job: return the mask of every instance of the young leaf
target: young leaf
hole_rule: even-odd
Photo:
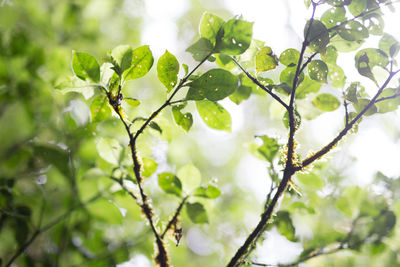
[[[191,84],[186,98],[193,100],[200,100],[206,98],[212,101],[216,101],[221,100],[230,95],[234,92],[238,85],[238,80],[237,76],[233,75],[228,71],[221,69],[213,69],[208,71],[195,80]]]
[[[315,52],[320,52],[324,51],[330,40],[328,31],[327,30],[325,26],[321,21],[317,20],[313,20],[313,21],[309,30],[309,35],[308,33],[307,41],[309,44],[310,49],[314,51]],[[308,21],[305,27],[304,31],[304,35],[305,37],[310,24],[310,21]]]
[[[151,123],[150,121],[149,127],[157,131],[161,134],[162,134],[162,129],[159,125],[159,124],[153,121]]]
[[[176,84],[178,79],[179,67],[179,63],[174,55],[173,55],[166,50],[165,52],[160,58],[157,64],[157,74],[159,79],[164,85],[167,89],[167,92],[169,92],[174,88]]]
[[[250,45],[252,37],[252,33],[253,23],[248,22],[240,19],[231,19],[223,24],[219,30],[217,35],[216,42],[216,52],[224,53],[230,55],[238,55],[243,53],[247,50]]]
[[[136,79],[141,77],[148,73],[148,72],[151,68],[153,64],[154,60],[151,50],[150,50],[148,45],[144,45],[133,50],[132,55],[132,60],[131,67],[124,71],[123,75],[123,79],[126,80]]]
[[[322,15],[321,19],[321,23],[322,21],[328,29],[329,28],[336,26],[345,21],[346,21],[346,15],[345,17],[346,11],[347,10],[343,7],[333,7],[329,9]]]
[[[211,128],[218,130],[222,130],[230,132],[231,130],[231,117],[229,113],[220,105],[218,103],[206,100],[201,101],[196,101],[196,106],[200,116],[207,125]]]
[[[182,182],[183,186],[183,188],[186,192],[190,192],[191,191],[200,185],[201,181],[201,174],[199,170],[191,163],[185,165],[178,170],[177,174]]]
[[[143,168],[142,175],[146,177],[150,177],[156,170],[158,165],[153,159],[149,158],[144,158],[142,159],[143,163]]]
[[[312,80],[307,76],[305,76],[305,78],[301,84],[297,87],[296,94],[296,98],[299,99],[303,99],[309,94],[313,93],[317,93],[320,89],[322,85],[321,83],[314,80]]]
[[[180,126],[187,132],[189,131],[193,123],[193,118],[192,114],[188,112],[186,113],[182,113],[181,110],[184,106],[185,105],[176,105],[178,106],[173,106],[172,109],[173,116],[176,123],[176,124]]]
[[[300,53],[298,50],[290,48],[291,49],[286,49],[286,50],[282,52],[279,58],[279,61],[283,64],[290,67],[297,65],[300,57]]]
[[[193,194],[195,196],[212,199],[218,198],[220,196],[221,192],[217,187],[210,185],[206,186],[208,187],[203,186],[197,187]]]
[[[272,163],[277,154],[278,154],[280,147],[277,141],[273,138],[271,138],[267,136],[258,136],[263,142],[263,144],[259,146],[257,150],[267,161]]]
[[[234,93],[229,96],[230,100],[237,104],[240,104],[243,100],[247,100],[250,96],[252,91],[252,87],[243,85],[240,85],[235,91]]]
[[[199,40],[185,50],[190,53],[191,53],[193,57],[196,61],[201,61],[205,59],[209,54],[213,52],[213,48],[214,49],[212,44],[209,40],[204,38],[200,38]]]
[[[285,211],[278,211],[275,218],[273,223],[276,227],[280,234],[286,237],[289,241],[295,242],[298,240],[295,236],[295,228],[294,226],[291,218],[289,212]]]
[[[202,15],[200,22],[199,30],[200,34],[201,37],[206,39],[209,40],[210,44],[211,44],[211,48],[213,48],[215,44],[217,35],[220,28],[224,23],[224,20],[217,16],[213,14],[206,12]]]
[[[356,55],[355,58],[355,64],[357,69],[360,74],[369,78],[374,81],[375,81],[375,79],[372,73],[372,69],[377,66],[384,68],[386,67],[389,62],[389,60],[386,54],[382,50],[378,49],[370,48],[360,50]]]
[[[400,45],[398,41],[391,35],[385,33],[382,37],[379,42],[379,49],[380,49],[384,52],[391,57],[395,57],[399,51],[400,49]]]
[[[96,97],[92,102],[90,107],[92,122],[98,122],[102,121],[106,119],[110,116],[112,111],[111,110],[110,106],[108,104],[108,99],[105,95],[101,95],[101,96]]]
[[[329,64],[328,66],[329,70],[328,75],[329,79],[332,81],[332,86],[336,88],[343,88],[346,82],[346,77],[342,68],[337,65],[333,64]]]
[[[288,67],[283,70],[280,75],[280,82],[283,83],[284,83],[290,87],[292,87],[296,73],[296,67],[294,66],[292,67]],[[297,83],[298,84],[300,84],[304,79],[304,72],[302,72],[299,76]]]
[[[311,79],[316,81],[325,83],[327,82],[328,70],[326,63],[321,60],[313,60],[309,63],[308,68],[308,72]]]
[[[117,71],[116,72],[120,75],[127,69],[131,66],[132,62],[132,58],[133,50],[131,46],[129,45],[121,45],[119,46],[118,46],[112,50],[111,55],[113,61],[114,67],[115,67]]]
[[[120,160],[122,149],[121,145],[119,144],[117,140],[113,139],[99,138],[101,139],[97,142],[96,147],[100,157],[106,161],[114,165],[118,165]]]
[[[313,99],[312,103],[314,106],[322,111],[324,111],[328,112],[336,110],[340,106],[340,102],[336,97],[331,94],[325,93],[323,93],[318,95]]]
[[[99,64],[95,58],[89,54],[88,53],[80,52],[73,51],[72,67],[74,72],[77,77],[83,80],[89,80],[96,83],[100,81],[100,68]]]
[[[263,72],[275,69],[278,64],[278,60],[276,56],[273,53],[271,48],[267,46],[265,46],[257,53],[256,58],[256,71],[259,72]]]
[[[186,210],[189,217],[192,222],[197,224],[208,223],[208,218],[207,213],[204,207],[201,203],[197,202],[195,203],[186,203]]]
[[[357,41],[365,39],[369,36],[368,30],[360,23],[356,21],[350,21],[346,23],[347,24],[341,26],[337,31],[340,37],[341,37],[345,40],[350,41]]]
[[[182,187],[181,182],[177,176],[172,173],[165,172],[158,175],[158,183],[161,189],[167,193],[169,194],[173,194],[179,197],[180,196],[182,195]]]
[[[124,101],[130,105],[132,107],[136,107],[140,105],[140,101],[138,99],[130,98],[124,98]]]

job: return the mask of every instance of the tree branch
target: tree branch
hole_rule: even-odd
[[[172,218],[168,223],[165,229],[161,235],[162,240],[163,239],[168,231],[176,221],[184,205],[189,197],[190,196],[185,196],[187,197],[184,197],[176,210],[173,217]]]
[[[239,62],[233,57],[232,56],[230,57],[233,61],[246,75],[252,82],[258,86],[263,90],[273,97],[276,100],[287,110],[288,110],[288,105],[277,95],[267,88],[262,84],[261,84],[259,80],[253,76],[241,66]]]

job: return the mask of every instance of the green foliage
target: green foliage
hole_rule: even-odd
[[[187,203],[186,206],[186,210],[189,217],[192,222],[198,224],[209,223],[207,213],[204,207],[201,203],[197,202],[194,203]]]
[[[201,101],[196,101],[196,106],[200,116],[207,125],[211,128],[218,130],[222,130],[230,132],[231,130],[231,117],[229,113],[218,103],[206,100]]]
[[[212,48],[214,47],[218,33],[221,27],[224,23],[224,20],[217,16],[217,15],[206,12],[202,15],[202,17],[200,21],[199,28],[200,36],[206,40],[210,42]]]
[[[248,22],[240,19],[230,19],[221,26],[217,34],[215,48],[216,52],[223,53],[231,55],[239,55],[245,52],[249,48],[251,41],[252,37],[252,33],[253,23]]]
[[[162,82],[167,89],[167,92],[169,92],[176,86],[178,78],[179,68],[179,63],[175,57],[175,56],[170,53],[166,50],[165,52],[160,58],[157,64],[157,72],[159,80]]]
[[[204,198],[208,198],[212,199],[217,198],[221,195],[221,191],[216,187],[211,185],[209,185],[206,187],[202,186],[197,188],[194,192],[194,196],[202,197]]]
[[[276,56],[272,53],[272,49],[270,47],[266,46],[265,45],[258,53],[256,57],[256,68],[257,72],[263,72],[275,69],[278,64],[278,60]]]
[[[326,83],[327,81],[328,71],[328,67],[325,62],[324,62],[321,60],[312,60],[308,66],[308,72],[311,79],[319,82]]]
[[[165,191],[165,192],[169,194],[173,194],[179,197],[180,196],[182,195],[182,185],[180,179],[175,175],[171,173],[162,173],[158,175],[158,183],[161,189]]]
[[[312,103],[314,106],[322,111],[326,111],[328,112],[333,111],[339,108],[340,104],[340,102],[336,97],[331,94],[325,93],[323,93],[318,95],[313,99]]]
[[[148,177],[150,177],[156,170],[158,165],[153,159],[149,158],[144,158],[142,159],[143,163],[143,173],[142,171],[143,176]]]
[[[83,80],[87,79],[94,82],[99,82],[100,78],[100,68],[99,64],[95,58],[89,54],[88,53],[80,52],[73,51],[72,67],[74,72],[77,77]]]
[[[136,79],[141,77],[148,73],[152,66],[154,61],[154,59],[151,51],[147,45],[144,45],[133,50],[132,55],[132,61],[129,68],[124,71],[123,75],[123,79],[126,80]]]
[[[187,132],[189,131],[193,123],[193,118],[192,114],[188,112],[184,113],[181,112],[181,110],[187,105],[185,104],[180,104],[182,105],[177,105],[172,107],[172,111],[174,119],[176,124],[180,126]]]

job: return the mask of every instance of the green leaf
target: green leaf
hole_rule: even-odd
[[[180,65],[175,56],[170,53],[169,53],[167,49],[165,52],[160,58],[157,64],[157,74],[159,79],[164,85],[167,89],[167,92],[169,92],[176,86],[178,78],[179,69]]]
[[[334,27],[345,21],[346,21],[346,9],[343,7],[333,7],[324,12],[324,13],[321,18],[321,22],[323,22],[326,27],[329,28]]]
[[[278,64],[278,60],[276,56],[273,53],[271,48],[267,46],[265,46],[257,53],[256,58],[256,71],[259,72],[263,72],[271,70],[276,68]]]
[[[315,97],[312,102],[313,105],[320,110],[325,111],[333,111],[339,108],[340,104],[339,98],[338,100],[336,97],[336,96],[330,94],[324,93],[325,94],[320,94]]]
[[[87,80],[88,79],[91,81],[96,83],[100,81],[100,68],[99,64],[95,58],[89,54],[88,53],[80,52],[73,51],[72,67],[74,72],[77,77],[83,80]]]
[[[359,41],[368,38],[369,34],[367,28],[366,28],[360,23],[356,21],[350,21],[348,22],[337,29],[339,36],[348,41]]]
[[[130,98],[124,98],[124,101],[132,107],[136,107],[140,105],[140,101],[138,99]]]
[[[221,194],[221,192],[217,187],[210,185],[206,186],[208,187],[203,186],[196,188],[196,189],[193,194],[195,196],[212,199],[218,198]]]
[[[369,78],[374,81],[375,81],[374,74],[373,76],[372,69],[375,67],[380,67],[384,68],[388,65],[389,61],[389,60],[386,54],[382,50],[378,49],[370,48],[360,50],[356,55],[355,58],[355,65],[359,73],[364,76]]]
[[[348,7],[349,10],[353,16],[357,16],[359,15],[366,10],[367,6],[367,1],[369,0],[359,0],[355,1],[352,1],[352,2]]]
[[[132,58],[133,50],[131,46],[129,45],[120,45],[113,49],[111,53],[112,61],[117,73],[121,76],[123,72],[131,66],[132,62]]]
[[[35,145],[34,146],[34,154],[37,158],[41,158],[45,162],[50,164],[57,168],[62,174],[69,178],[72,178],[72,174],[69,163],[70,161],[68,152],[54,145],[44,145],[37,144]]]
[[[336,201],[336,207],[345,215],[350,218],[354,218],[355,217],[358,210],[362,201],[365,197],[365,193],[361,188],[354,186],[352,187],[348,187],[344,189],[341,193],[341,195]]]
[[[295,128],[298,129],[300,127],[302,119],[300,114],[299,114],[297,110],[296,109],[294,115],[295,123]],[[284,126],[288,129],[290,128],[289,119],[289,113],[286,111],[282,120],[284,124]]]
[[[158,175],[158,183],[161,189],[167,193],[169,194],[173,194],[179,197],[182,195],[182,185],[180,180],[177,176],[172,173],[165,172]]]
[[[333,37],[332,38],[330,43],[340,52],[349,52],[354,51],[360,48],[364,42],[364,40],[350,41],[345,40],[341,37],[338,35],[337,35]]]
[[[336,97],[331,94],[325,93],[323,93],[318,95],[313,99],[312,103],[314,106],[322,111],[324,111],[328,112],[336,110],[340,106],[340,102]]]
[[[365,27],[366,27],[370,34],[377,35],[382,35],[383,33],[384,25],[384,21],[381,16],[377,13],[373,13],[362,17],[363,23]]]
[[[153,64],[154,60],[151,50],[150,50],[148,45],[144,45],[133,50],[132,55],[132,60],[131,67],[124,71],[123,75],[123,79],[126,80],[136,79],[141,77],[148,73],[151,68]]]
[[[98,122],[102,121],[106,119],[111,115],[112,111],[109,105],[108,104],[108,100],[107,96],[100,95],[93,100],[90,107],[92,122]]]
[[[189,217],[192,222],[197,224],[208,223],[208,218],[207,213],[204,207],[201,203],[197,202],[193,203],[186,203],[186,210]]]
[[[267,136],[258,136],[263,142],[263,144],[259,146],[257,150],[264,158],[266,160],[272,163],[277,154],[278,154],[280,147],[277,141],[273,138],[271,138]]]
[[[290,48],[291,49],[286,49],[286,50],[282,52],[279,58],[279,61],[283,64],[291,67],[297,65],[300,57],[300,53],[298,50]]]
[[[276,227],[280,234],[286,237],[289,241],[295,242],[298,240],[295,236],[295,228],[294,226],[291,218],[289,212],[285,211],[278,211],[275,218],[273,223]]]
[[[106,199],[102,198],[101,198],[90,204],[87,206],[87,210],[94,216],[99,220],[106,222],[110,224],[121,224],[123,220],[123,217],[119,209],[113,203]]]
[[[209,40],[210,44],[211,44],[211,48],[213,48],[215,44],[217,35],[219,31],[219,30],[224,23],[224,20],[217,16],[213,14],[206,12],[202,15],[200,22],[199,30],[200,34],[201,37],[206,39]]]
[[[360,98],[362,99],[357,99],[359,100],[355,103],[353,103],[353,106],[357,112],[358,113],[360,113],[370,102],[370,100],[366,98]],[[377,106],[376,105],[372,105],[366,112],[364,115],[366,116],[370,116],[378,112]]]
[[[229,96],[230,100],[237,104],[240,104],[243,100],[247,100],[250,96],[252,91],[252,87],[243,85],[240,85],[235,91],[234,93]]]
[[[332,86],[336,88],[343,88],[346,82],[347,77],[346,77],[342,68],[337,65],[333,64],[329,64],[328,66],[329,70],[328,75],[329,78],[332,82]]]
[[[172,107],[172,111],[175,123],[180,126],[187,132],[189,131],[193,123],[193,118],[192,114],[188,112],[187,113],[183,113],[182,114],[181,109],[183,109],[186,104],[184,105],[177,105]]]
[[[325,185],[324,180],[320,178],[320,177],[313,173],[304,174],[300,173],[299,172],[296,176],[297,181],[303,185],[308,189],[313,190],[321,190],[324,186]]]
[[[201,181],[201,174],[199,170],[191,163],[185,165],[178,170],[177,174],[182,182],[183,186],[183,188],[186,192],[190,192],[191,191],[200,185]]]
[[[189,68],[188,65],[183,63],[182,66],[185,72],[185,76],[187,76],[189,72]]]
[[[311,79],[320,82],[327,83],[328,69],[328,65],[327,67],[326,63],[321,60],[313,60],[309,63],[308,68],[308,72]]]
[[[153,159],[149,158],[144,158],[142,159],[143,163],[143,168],[142,175],[146,177],[150,177],[156,170],[158,165]]]
[[[382,36],[382,37],[379,42],[379,49],[380,49],[388,55],[393,58],[394,57],[397,55],[400,49],[400,45],[399,43],[393,36],[386,33]]]
[[[186,51],[192,54],[193,58],[197,61],[201,61],[205,59],[208,55],[212,53],[214,48],[212,44],[208,39],[202,38],[200,39],[192,45],[186,49]]]
[[[211,128],[218,130],[222,130],[230,132],[231,130],[231,117],[229,113],[219,104],[211,101],[204,100],[202,101],[196,101],[196,106],[200,116],[207,125]]]
[[[100,157],[106,161],[114,165],[119,165],[120,160],[121,156],[122,148],[116,139],[100,138],[96,145],[97,150]]]
[[[336,64],[337,59],[338,55],[337,49],[333,46],[329,45],[326,50],[326,54],[321,56],[323,57],[325,62],[329,64]]]
[[[321,83],[314,80],[312,80],[307,76],[305,76],[305,78],[301,84],[300,84],[296,90],[296,98],[299,99],[304,99],[308,94],[317,93],[320,89],[322,85]]]
[[[159,125],[159,124],[153,121],[151,123],[150,121],[149,127],[155,130],[161,134],[162,134],[162,129]]]
[[[385,113],[397,110],[400,104],[400,96],[395,97],[395,98],[382,101],[381,101],[377,103],[376,104],[379,113]],[[389,97],[400,94],[399,89],[385,88],[387,89],[384,89],[379,98]]]
[[[326,47],[329,43],[330,41],[329,34],[325,26],[321,21],[317,20],[313,20],[312,24],[311,25],[307,39],[306,39],[309,44],[310,49],[315,52],[320,52],[324,51]],[[304,37],[305,37],[310,24],[310,21],[308,21],[305,27],[304,32]]]
[[[223,54],[215,54],[216,60],[217,65],[221,67],[222,68],[228,69],[228,70],[232,69],[236,67],[236,65],[233,60],[232,60],[230,56]]]
[[[224,53],[230,55],[238,55],[243,53],[249,48],[252,38],[252,33],[253,23],[248,22],[240,19],[231,19],[224,23],[221,27],[218,32],[216,40],[216,52]]]
[[[206,98],[212,101],[216,101],[221,100],[232,94],[238,86],[238,80],[237,76],[233,75],[228,71],[221,69],[213,69],[208,71],[190,83],[190,87],[186,98],[190,100],[200,100]]]
[[[287,84],[290,88],[292,87],[294,79],[296,75],[296,71],[297,67],[295,66],[291,67],[288,67],[283,70],[280,75],[280,82],[283,83]],[[304,72],[302,72],[299,76],[297,83],[298,84],[300,84],[304,79]]]

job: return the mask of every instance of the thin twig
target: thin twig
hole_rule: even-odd
[[[263,90],[273,97],[276,100],[286,109],[288,110],[288,106],[281,98],[266,87],[256,78],[253,76],[246,70],[241,65],[234,57],[230,57],[233,61],[246,75],[252,82],[258,86]]]
[[[184,197],[180,203],[174,214],[174,215],[170,221],[168,223],[165,229],[161,235],[162,240],[168,231],[176,221],[181,211],[189,196],[189,195],[185,197]]]
[[[398,93],[391,96],[385,97],[383,97],[378,99],[374,102],[376,103],[387,100],[393,99],[399,97],[400,97],[400,93]]]

